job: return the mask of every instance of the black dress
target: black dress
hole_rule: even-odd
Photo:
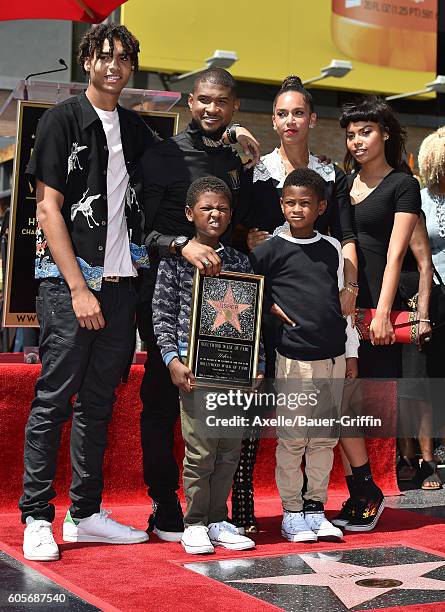
[[[263,158],[253,171],[252,204],[247,215],[241,220],[248,228],[256,227],[271,234],[285,222],[280,203],[281,190],[285,175],[277,148]],[[315,227],[320,233],[329,234],[340,241],[355,239],[352,224],[348,183],[344,173],[338,166],[321,164],[315,156],[309,155],[308,167],[317,172],[325,180],[327,205],[326,211],[317,220]],[[258,432],[245,431],[239,465],[234,480],[232,492],[232,521],[235,525],[249,529],[256,523],[254,514],[253,474],[259,442]],[[272,391],[272,381],[275,376],[275,341],[276,331],[280,324],[277,318],[268,313],[264,313],[262,330],[263,340],[266,356],[266,392]]]
[[[253,203],[250,216],[246,219],[246,224],[249,228],[256,227],[260,230],[267,231],[271,234],[284,230],[288,227],[281,209],[280,200],[282,188],[285,178],[285,171],[277,148],[270,153],[262,157],[260,162],[253,170]],[[325,182],[325,193],[327,204],[325,212],[319,216],[314,226],[316,230],[323,234],[329,234],[341,242],[348,240],[355,240],[355,234],[353,228],[348,184],[346,175],[336,164],[322,164],[315,155],[309,154],[308,167],[318,173]],[[266,356],[266,379],[273,379],[275,375],[275,336],[280,323],[276,317],[264,312],[262,332]]]
[[[253,172],[253,184],[251,213],[244,223],[250,228],[254,227],[272,234],[276,228],[283,225],[285,221],[280,204],[282,186],[285,176],[277,149],[263,157]],[[324,213],[316,220],[315,229],[323,234],[329,234],[341,242],[347,240],[354,240],[355,236],[352,226],[349,192],[346,174],[335,164],[321,164],[316,157],[310,153],[308,167],[314,170],[324,179],[327,203],[327,207]]]
[[[363,308],[377,308],[387,260],[387,254],[396,212],[419,214],[421,209],[420,188],[417,179],[403,172],[392,170],[365,199],[358,204],[351,206],[353,227],[357,237],[358,271],[359,292],[356,305]],[[402,369],[401,344],[386,346],[374,346],[368,341],[362,342],[359,351],[359,377],[364,378],[400,378]],[[398,290],[391,309],[398,310],[403,309],[401,297]],[[349,186],[352,186],[354,175],[349,175],[348,180]]]

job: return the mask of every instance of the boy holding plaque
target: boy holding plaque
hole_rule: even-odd
[[[255,272],[265,276],[264,308],[278,317],[283,322],[277,334],[276,388],[280,395],[299,390],[316,390],[314,402],[299,405],[298,411],[287,412],[288,417],[298,416],[297,427],[281,427],[278,431],[276,479],[284,510],[281,533],[290,542],[307,542],[319,540],[340,540],[343,532],[327,520],[324,513],[329,477],[333,461],[333,449],[337,442],[337,433],[332,432],[336,414],[332,409],[341,405],[344,377],[357,377],[357,351],[359,344],[357,333],[342,315],[339,294],[344,285],[342,252],[340,243],[335,239],[313,230],[314,223],[326,208],[324,181],[315,171],[305,168],[291,171],[284,182],[281,200],[281,208],[290,228],[256,247],[249,255]],[[303,482],[301,463],[304,454],[308,489],[302,494]],[[313,417],[325,416],[326,412],[334,418],[327,423],[318,418],[319,428]]]
[[[227,501],[241,452],[241,436],[222,438],[209,435],[209,430],[203,422],[202,412],[197,411],[198,416],[194,415],[187,402],[183,402],[181,413],[182,432],[185,443],[185,454],[183,472],[183,485],[187,503],[184,519],[185,528],[181,542],[187,553],[198,554],[214,552],[214,546],[221,546],[233,550],[245,550],[255,547],[254,541],[239,534],[237,528],[227,521]],[[194,375],[182,360],[187,354],[193,279],[196,267],[182,257],[177,256],[162,260],[159,266],[152,304],[154,329],[163,359],[169,370],[172,381],[184,395],[192,392],[195,382]],[[223,271],[242,273],[253,273],[247,256],[230,247],[221,245],[220,238],[228,228],[232,214],[232,193],[223,180],[211,176],[194,180],[187,193],[185,212],[188,220],[194,223],[195,233],[194,242],[212,247],[221,259]],[[209,266],[210,262],[205,257],[202,261],[204,266]],[[263,362],[259,367],[265,368]]]

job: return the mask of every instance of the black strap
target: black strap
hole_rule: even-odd
[[[444,286],[443,280],[442,280],[441,276],[438,271],[433,264],[433,276],[435,276],[436,277],[438,281],[441,286]]]

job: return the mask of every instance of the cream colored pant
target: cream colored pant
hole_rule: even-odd
[[[300,437],[305,432],[298,429],[279,428],[276,455],[276,482],[282,500],[283,508],[289,511],[298,512],[303,509],[303,498],[302,494],[303,478],[301,463],[303,455],[305,455],[305,471],[307,479],[307,490],[303,496],[307,500],[326,502],[328,484],[333,462],[333,450],[339,438],[331,432],[332,437]],[[326,415],[340,414],[346,364],[344,355],[331,359],[315,361],[298,361],[284,357],[277,353],[276,370],[276,380],[277,392],[289,393],[292,386],[291,380],[303,381],[294,387],[309,393],[316,386],[319,390],[317,408],[298,409],[300,413],[304,413],[309,417],[321,416],[326,408]],[[286,416],[290,416],[290,411],[285,409]],[[339,410],[331,409],[334,404]],[[281,412],[277,408],[277,415]]]

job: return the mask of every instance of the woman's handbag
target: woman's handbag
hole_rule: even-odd
[[[407,344],[410,343],[416,343],[418,338],[418,324],[417,313],[410,311],[394,311],[391,311],[390,319],[396,336],[395,342]],[[369,330],[371,322],[376,315],[376,309],[372,309],[356,308],[356,314],[355,323],[360,340],[370,340]]]

